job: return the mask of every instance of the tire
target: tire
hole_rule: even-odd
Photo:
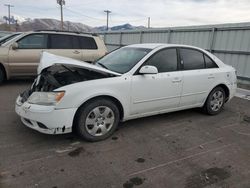
[[[91,142],[94,142],[103,140],[109,137],[113,134],[117,127],[119,123],[120,119],[120,115],[119,110],[115,103],[110,100],[104,99],[97,99],[95,100],[90,102],[80,108],[79,111],[77,118],[75,127],[78,134],[84,139]]]
[[[5,78],[5,74],[4,70],[0,67],[0,85],[4,82]]]
[[[219,114],[222,110],[225,103],[225,92],[223,88],[221,87],[215,87],[210,93],[203,107],[203,111],[208,114],[210,115],[214,115]]]

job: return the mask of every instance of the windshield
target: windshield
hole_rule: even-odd
[[[143,48],[136,48],[130,47],[126,47],[117,50],[105,56],[96,62],[96,64],[105,68],[112,71],[117,72],[122,74],[127,72],[133,68],[137,63],[151,51],[151,49]]]
[[[12,34],[4,37],[0,39],[0,45],[1,45],[6,42],[19,35],[21,34],[19,33],[14,33],[16,34]]]

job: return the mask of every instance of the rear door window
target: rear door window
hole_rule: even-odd
[[[180,50],[181,58],[183,62],[183,69],[186,70],[205,69],[205,64],[204,60],[203,53],[196,50],[191,49],[181,48]]]
[[[77,46],[77,39],[74,39],[74,37],[70,35],[54,34],[50,34],[50,43],[49,48],[52,49],[76,49],[78,48],[79,50],[79,46]]]
[[[217,64],[213,61],[212,60],[212,59],[208,57],[208,56],[204,54],[205,64],[206,62],[206,68],[218,68]]]
[[[79,37],[80,39],[80,44],[82,49],[97,49],[97,45],[94,39],[95,38],[89,37],[81,36]]]

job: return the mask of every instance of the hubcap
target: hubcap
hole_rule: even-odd
[[[213,111],[217,111],[220,110],[221,106],[222,107],[224,100],[224,96],[222,92],[220,91],[216,91],[212,96],[212,98],[210,102],[210,106]]]
[[[104,135],[109,132],[109,131],[112,127],[114,123],[115,118],[114,113],[109,107],[105,106],[99,106],[91,110],[86,119],[85,124],[86,129],[90,135],[95,136],[100,136]]]

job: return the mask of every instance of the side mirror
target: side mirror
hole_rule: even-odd
[[[154,66],[145,66],[141,67],[141,69],[139,71],[140,74],[157,74],[158,73],[158,69]]]
[[[18,49],[18,43],[14,42],[12,45],[12,49],[14,50]]]

